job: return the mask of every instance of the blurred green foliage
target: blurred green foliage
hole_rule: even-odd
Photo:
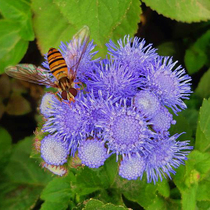
[[[158,46],[158,54],[173,56],[182,62],[193,79],[193,88],[195,92],[187,103],[189,108],[176,118],[177,124],[170,129],[171,134],[187,132],[180,136],[179,140],[190,140],[195,149],[189,156],[185,166],[180,166],[172,181],[165,179],[155,185],[146,183],[146,176],[143,180],[129,181],[118,177],[118,167],[114,156],[108,159],[103,167],[96,169],[91,169],[84,167],[72,168],[66,177],[52,177],[49,172],[45,172],[34,159],[30,158],[33,141],[33,137],[28,137],[16,144],[12,144],[12,138],[9,132],[0,126],[0,209],[40,209],[44,210],[81,209],[100,209],[121,210],[130,208],[137,209],[182,209],[187,210],[198,209],[205,210],[210,208],[210,98],[210,69],[210,20],[210,0],[204,0],[169,0],[145,0],[141,2],[137,0],[126,0],[122,1],[102,0],[97,1],[87,0],[32,0],[0,0],[0,73],[3,73],[6,66],[18,64],[25,55],[30,42],[35,39],[42,56],[51,47],[58,47],[61,41],[69,41],[73,34],[86,24],[90,29],[90,39],[94,41],[100,51],[99,56],[104,57],[107,49],[104,45],[109,39],[116,40],[127,34],[134,35],[138,31],[141,35],[141,29],[148,29],[148,23],[154,30],[158,31],[155,25],[150,19],[148,7],[160,14],[173,20],[171,33]],[[31,105],[25,97],[29,92],[33,99],[38,100],[37,95],[41,95],[41,91],[37,93],[32,86],[22,86],[16,81],[10,80],[3,74],[0,78],[0,118],[5,114],[18,116],[27,114],[32,111]],[[155,35],[150,31],[148,38]],[[182,25],[176,21],[188,23]],[[161,27],[165,26],[163,21]]]

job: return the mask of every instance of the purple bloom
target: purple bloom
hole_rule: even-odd
[[[142,87],[142,81],[143,80],[139,79],[139,75],[134,73],[129,67],[128,65],[125,65],[121,62],[112,60],[108,61],[106,59],[101,61],[99,65],[95,65],[92,69],[93,70],[88,73],[88,78],[89,78],[86,82],[88,90],[94,89],[93,90],[95,95],[97,96],[98,89],[99,90],[103,90],[102,92],[105,97],[108,94],[112,95],[115,97],[126,98],[130,98],[134,96],[137,92],[138,88]]]
[[[140,90],[135,96],[133,100],[133,103],[136,108],[143,114],[146,116],[151,118],[152,117],[159,111],[160,107],[160,103],[156,95],[149,91],[145,90]]]
[[[146,153],[150,150],[151,144],[150,146],[151,138],[156,134],[150,130],[149,127],[150,124],[142,114],[135,110],[135,107],[126,107],[126,101],[124,105],[123,103],[109,104],[108,107],[105,103],[104,106],[103,112],[108,118],[103,118],[99,120],[96,124],[96,126],[101,127],[103,131],[104,140],[107,141],[108,151],[112,151],[112,153],[116,153],[118,159],[118,154],[126,154],[137,153],[142,154]],[[99,104],[103,105],[102,101],[97,100]]]
[[[77,148],[79,140],[86,137],[88,131],[88,127],[89,123],[88,118],[86,115],[86,111],[84,107],[80,104],[79,100],[78,100],[70,105],[66,103],[60,101],[56,98],[55,97],[52,101],[52,107],[48,116],[47,120],[44,125],[43,130],[48,133],[53,134],[55,133],[60,135],[63,139],[68,139],[71,149],[71,153],[72,151],[73,155]],[[79,95],[78,98],[80,98]]]
[[[146,163],[143,157],[139,156],[137,152],[137,155],[135,155],[127,156],[123,157],[123,159],[120,164],[119,170],[119,174],[120,176],[129,180],[136,180],[138,178],[142,179],[143,173],[145,169]]]
[[[177,63],[172,61],[172,58],[166,57],[160,57],[158,58],[157,58],[155,63],[150,63],[146,68],[148,72],[146,78],[147,78],[147,82],[145,84],[145,88],[148,89],[159,97],[159,99],[163,105],[167,106],[171,108],[176,113],[186,108],[186,107],[185,103],[181,100],[185,99],[189,99],[189,96],[192,92],[190,87],[191,83],[188,83],[192,80],[190,76],[186,74],[185,70],[180,66],[179,66],[174,69],[174,68]]]
[[[146,168],[147,180],[149,182],[153,181],[154,183],[158,181],[158,179],[162,180],[162,176],[165,177],[166,173],[171,179],[170,173],[176,174],[174,168],[177,168],[180,164],[184,164],[184,160],[187,160],[187,154],[194,148],[191,146],[189,146],[189,141],[176,141],[176,139],[182,134],[176,134],[170,137],[163,137],[159,136],[158,138],[154,139],[154,148],[148,156],[147,159],[147,164]]]
[[[43,113],[44,117],[49,117],[50,115],[50,113],[52,108],[52,104],[56,99],[55,95],[51,93],[47,93],[43,96],[40,106],[40,111],[42,115]]]
[[[62,165],[67,162],[67,158],[69,154],[69,146],[68,142],[64,141],[63,140],[60,136],[56,135],[49,135],[45,137],[44,137],[42,141],[41,142],[41,156],[46,163],[52,165],[59,166],[57,165]]]
[[[152,48],[152,44],[150,44],[146,45],[146,41],[143,39],[137,38],[139,37],[130,38],[130,36],[125,36],[123,40],[121,39],[117,41],[118,45],[116,45],[113,41],[109,40],[111,41],[105,45],[108,47],[109,52],[113,57],[116,61],[117,60],[121,61],[123,65],[127,66],[134,74],[141,75],[145,75],[144,69],[143,67],[148,65],[148,63],[152,62],[152,64],[154,60],[157,56],[156,49]]]
[[[99,140],[95,138],[96,139],[85,140],[81,141],[79,146],[78,149],[78,157],[81,159],[82,163],[91,168],[97,168],[104,164],[105,161],[108,157],[107,150],[103,141],[99,141]]]
[[[91,52],[94,48],[93,42],[89,43],[83,56],[77,72],[78,80],[84,82],[87,88],[84,92],[80,91],[76,99],[75,103],[68,104],[59,100],[51,94],[46,94],[43,99],[40,108],[41,113],[45,116],[46,121],[43,127],[43,131],[51,134],[43,138],[41,145],[41,155],[46,163],[45,167],[51,170],[53,165],[59,166],[65,163],[69,155],[74,155],[76,151],[82,163],[91,168],[97,168],[103,165],[106,159],[112,154],[116,154],[116,160],[120,162],[119,167],[119,175],[129,180],[141,179],[145,171],[148,182],[156,182],[163,177],[170,176],[180,164],[184,164],[187,155],[192,148],[187,141],[177,142],[180,133],[170,137],[169,130],[171,126],[176,123],[172,115],[166,107],[170,108],[176,113],[187,107],[183,101],[191,94],[190,83],[191,79],[180,66],[175,68],[176,62],[172,62],[172,58],[158,56],[155,49],[150,45],[145,45],[145,40],[141,40],[137,38],[132,39],[128,36],[125,36],[123,41],[119,40],[116,46],[111,40],[107,45],[111,57],[100,61],[92,59],[95,54]],[[69,69],[73,66],[73,70],[75,70],[75,64],[87,43],[73,40],[65,46],[62,42],[60,49]],[[44,62],[44,67],[49,68],[48,63]],[[61,172],[67,172],[63,169]]]
[[[176,122],[177,121],[173,120],[173,115],[170,113],[169,113],[168,109],[163,106],[161,107],[160,108],[156,114],[150,121],[152,123],[152,127],[156,132],[160,132],[162,133],[166,131],[168,131],[171,126],[171,124],[175,124]]]

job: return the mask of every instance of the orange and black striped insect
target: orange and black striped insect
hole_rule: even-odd
[[[65,60],[60,51],[54,48],[50,48],[47,56],[49,65],[50,71],[45,69],[41,67],[37,67],[31,64],[19,64],[15,66],[5,68],[5,72],[10,76],[22,80],[41,85],[51,86],[57,88],[61,98],[70,102],[76,100],[74,99],[77,94],[77,89],[75,88],[75,84],[74,80],[76,79],[78,67],[86,50],[88,44],[89,38],[89,28],[85,25],[81,30],[76,33],[71,41],[68,46],[68,52],[66,55],[66,60],[70,61],[70,67],[68,68]]]

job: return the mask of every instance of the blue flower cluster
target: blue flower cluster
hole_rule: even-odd
[[[169,128],[176,122],[169,110],[175,114],[186,108],[186,106],[183,100],[188,98],[191,92],[190,85],[191,78],[186,74],[185,70],[170,58],[159,56],[151,45],[146,45],[145,41],[136,37],[133,39],[126,35],[123,40],[119,40],[116,45],[111,41],[106,45],[110,54],[110,58],[93,60],[93,56],[97,53],[91,51],[94,49],[93,41],[89,43],[78,70],[77,79],[85,83],[86,87],[85,91],[80,91],[76,98],[76,102],[69,105],[64,101],[59,100],[54,94],[48,93],[43,97],[40,109],[46,120],[43,126],[43,130],[48,133],[41,142],[41,156],[49,168],[53,166],[60,167],[67,162],[69,157],[77,154],[83,164],[91,168],[97,168],[103,165],[106,159],[111,155],[116,155],[116,161],[119,161],[119,175],[124,178],[130,180],[141,179],[145,171],[148,182],[156,182],[167,175],[170,177],[170,173],[175,173],[175,169],[186,160],[186,156],[192,148],[189,144],[189,141],[178,141],[177,139],[181,134],[170,135]],[[71,67],[71,62],[68,58],[69,50],[62,42],[61,51],[69,68]],[[49,68],[47,61],[44,61],[44,67]]]

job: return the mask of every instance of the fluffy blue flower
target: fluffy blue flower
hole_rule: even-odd
[[[137,37],[132,38],[128,35],[129,36],[125,36],[123,40],[122,39],[118,40],[117,44],[110,40],[111,41],[105,45],[108,47],[109,54],[112,55],[115,60],[119,60],[120,61],[131,70],[134,74],[141,75],[145,75],[144,69],[143,67],[149,65],[147,64],[151,62],[153,63],[155,58],[157,57],[156,49],[152,48],[152,44],[150,44],[146,45],[146,41]]]
[[[168,109],[163,106],[161,106],[157,113],[153,117],[150,121],[152,124],[152,126],[151,127],[157,132],[163,133],[167,131],[168,131],[172,124],[175,124],[176,122],[177,121],[173,120],[173,115],[170,113],[169,113]]]
[[[147,177],[147,181],[149,182],[154,181],[152,182],[156,183],[160,177],[161,182],[162,181],[162,177],[167,177],[164,175],[168,175],[170,179],[171,178],[170,173],[174,174],[176,173],[174,169],[175,168],[179,167],[180,164],[184,164],[184,161],[187,160],[187,154],[194,148],[191,146],[189,146],[189,141],[176,141],[176,139],[182,134],[176,134],[170,137],[159,136],[158,138],[154,139],[154,147],[150,154],[148,156],[146,162],[147,162],[146,171]]]
[[[100,141],[96,138],[92,139],[90,139],[81,141],[79,146],[78,149],[78,157],[81,159],[82,163],[91,168],[97,168],[104,164],[105,160],[107,159],[109,155],[108,156],[107,150],[103,141]]]
[[[159,110],[161,106],[157,96],[151,92],[146,90],[140,90],[135,96],[133,100],[133,103],[134,105],[141,113],[150,118],[154,116]]]
[[[188,98],[190,94],[191,93],[192,93],[190,86],[191,76],[187,75],[185,71],[181,66],[176,67],[174,66],[178,63],[172,61],[172,58],[166,57],[158,57],[155,63],[151,63],[147,66],[145,67],[147,70],[147,81],[145,84],[145,88],[150,90],[152,92],[158,96],[162,104],[171,108],[176,113],[182,109],[186,108],[185,102],[184,104],[183,99],[190,99]]]
[[[127,107],[125,102],[121,103],[111,104],[107,104],[109,105],[104,104],[103,113],[108,117],[102,118],[95,125],[103,129],[103,133],[104,139],[107,143],[108,151],[111,151],[117,155],[117,159],[119,154],[126,154],[137,153],[142,154],[146,153],[150,150],[150,146],[151,138],[156,134],[149,129],[150,124],[147,120],[144,115],[136,111],[135,107]],[[100,105],[101,101],[97,100]]]
[[[88,78],[89,78],[86,82],[86,83],[88,90],[93,90],[96,96],[97,96],[98,90],[102,90],[103,95],[106,97],[107,93],[116,97],[125,98],[130,98],[134,96],[137,92],[139,90],[137,89],[142,87],[143,82],[140,78],[139,80],[139,75],[134,73],[129,67],[130,66],[122,64],[122,62],[113,60],[107,61],[107,59],[101,61],[99,65],[94,65],[94,67],[88,74]]]
[[[60,136],[56,135],[49,135],[45,137],[44,137],[42,141],[41,142],[41,156],[46,163],[52,165],[59,166],[57,165],[62,165],[67,162],[67,158],[69,154],[69,145],[67,141],[63,141],[63,140]]]
[[[52,104],[56,99],[55,100],[55,95],[51,93],[46,93],[42,98],[40,106],[40,111],[43,116],[44,114],[44,117],[49,117],[50,115],[51,110],[52,108]]]
[[[67,159],[68,154],[73,155],[78,151],[78,155],[84,165],[93,168],[97,168],[103,165],[106,159],[112,154],[116,154],[116,160],[120,159],[119,172],[120,176],[129,180],[141,178],[146,171],[148,182],[156,182],[167,175],[170,177],[170,173],[175,173],[175,168],[184,163],[187,155],[192,148],[187,141],[178,142],[179,133],[170,137],[169,132],[171,125],[175,124],[173,117],[166,107],[170,108],[176,113],[187,107],[182,100],[187,99],[191,92],[190,87],[190,83],[191,79],[180,66],[175,67],[176,63],[171,58],[158,56],[155,49],[150,45],[145,45],[145,40],[141,40],[137,38],[131,39],[127,35],[122,42],[120,39],[117,46],[111,40],[107,45],[111,57],[103,60],[92,60],[94,53],[92,53],[94,46],[92,42],[90,42],[82,58],[77,72],[78,80],[84,82],[87,87],[86,92],[80,91],[76,99],[75,103],[68,104],[59,100],[51,95],[45,95],[40,107],[41,113],[45,116],[46,120],[43,130],[54,136],[58,136],[58,139],[54,139],[50,145],[59,145],[58,142],[66,143],[64,147],[58,147],[69,152],[58,155],[58,160],[50,158],[46,149],[50,138],[48,136],[43,139],[41,151],[43,158],[51,170],[51,165],[62,165]],[[71,42],[67,46],[63,44],[60,47],[69,69],[74,64],[78,57],[83,51],[85,43],[77,42]],[[49,64],[45,61],[44,65],[47,69]]]
[[[79,100],[78,100],[70,105],[66,103],[60,101],[55,97],[52,101],[51,106],[52,106],[48,115],[47,121],[45,123],[43,127],[43,130],[51,134],[58,134],[64,139],[68,139],[71,149],[72,155],[76,151],[78,144],[78,143],[81,139],[85,138],[87,134],[89,131],[89,123],[85,108],[81,105]],[[78,98],[80,98],[79,95]]]
[[[137,152],[137,155],[126,156],[122,158],[124,159],[120,162],[119,170],[119,174],[120,176],[129,180],[136,180],[138,178],[142,179],[143,173],[145,169],[146,163],[144,157],[139,156]]]

